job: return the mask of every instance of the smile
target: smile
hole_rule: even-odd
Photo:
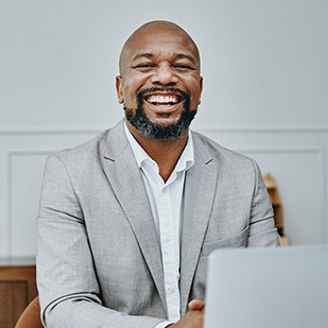
[[[180,100],[178,96],[174,94],[169,94],[171,95],[150,95],[146,97],[146,101],[150,102],[152,104],[170,104],[172,105],[178,103]]]
[[[151,107],[155,108],[158,110],[174,110],[181,101],[182,99],[181,97],[175,94],[152,94],[150,95],[149,95],[144,98],[148,103],[152,105]]]

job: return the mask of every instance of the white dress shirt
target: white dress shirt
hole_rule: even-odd
[[[124,123],[125,132],[132,149],[142,176],[150,203],[156,229],[157,235],[160,245],[163,266],[166,298],[168,314],[168,321],[163,322],[156,326],[156,328],[161,328],[165,327],[169,324],[177,322],[180,318],[180,292],[179,288],[180,272],[180,250],[182,205],[185,176],[186,171],[194,164],[194,155],[192,137],[189,131],[187,144],[168,180],[165,182],[159,174],[159,168],[157,164],[144,150],[135,139]]]

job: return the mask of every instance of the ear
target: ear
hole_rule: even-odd
[[[124,102],[123,93],[123,87],[122,76],[118,75],[117,77],[116,75],[116,88],[118,99],[119,104],[122,104]]]
[[[204,77],[200,76],[200,82],[199,80],[200,86],[200,92],[198,102],[198,106],[201,102],[201,98],[203,87],[203,78]]]

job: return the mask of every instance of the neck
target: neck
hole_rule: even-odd
[[[166,182],[174,169],[186,145],[188,138],[188,128],[185,132],[181,137],[167,140],[161,140],[149,138],[143,135],[140,131],[135,128],[127,121],[126,121],[128,129],[140,145],[145,151],[157,164],[159,168],[159,173],[162,178]]]

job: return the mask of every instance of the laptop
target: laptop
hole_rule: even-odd
[[[204,328],[328,328],[328,245],[316,245],[314,246],[294,246],[288,247],[266,248],[224,249],[214,251],[209,259]]]

